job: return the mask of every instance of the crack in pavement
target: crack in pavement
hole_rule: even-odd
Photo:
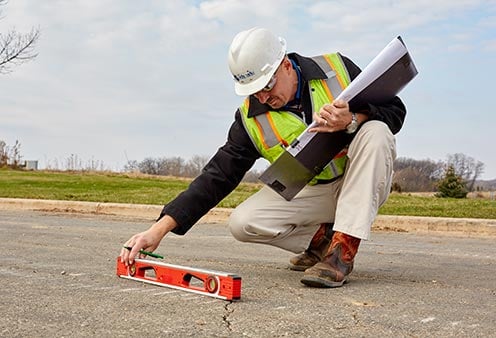
[[[223,321],[229,331],[232,331],[231,324],[229,317],[234,311],[234,309],[233,308],[229,308],[229,306],[233,304],[233,301],[229,301],[229,303],[226,303],[224,307],[225,311],[225,313],[222,318],[223,318]]]

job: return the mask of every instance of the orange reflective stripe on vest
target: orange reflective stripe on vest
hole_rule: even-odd
[[[281,144],[288,147],[289,143],[280,135],[275,125],[271,115],[267,113],[261,115],[254,117],[255,122],[260,132],[261,141],[265,149],[268,149],[278,144]]]

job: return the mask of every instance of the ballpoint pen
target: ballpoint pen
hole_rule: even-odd
[[[151,257],[162,259],[164,259],[164,257],[158,254],[151,252],[146,251],[142,249],[138,252],[140,253]],[[124,248],[130,251],[132,250],[132,247],[126,246],[124,246]]]

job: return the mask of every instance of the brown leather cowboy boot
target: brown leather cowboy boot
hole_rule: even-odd
[[[316,264],[312,267],[306,270],[301,281],[303,284],[314,287],[338,287],[343,285],[346,281],[347,275],[349,275],[353,268],[354,258],[357,252],[361,239],[339,232],[335,232],[328,252],[325,256],[322,261]]]
[[[319,262],[320,262],[323,257],[329,248],[330,242],[333,236],[333,223],[322,223],[318,230],[314,235],[310,243],[308,248],[302,253],[290,259],[289,269],[296,271],[304,271]]]

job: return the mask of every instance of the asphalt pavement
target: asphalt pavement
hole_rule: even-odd
[[[374,231],[370,241],[362,242],[349,283],[338,289],[317,289],[307,287],[300,283],[302,273],[288,270],[287,263],[292,254],[274,247],[236,242],[230,235],[224,223],[198,224],[185,236],[167,235],[156,252],[165,256],[165,262],[184,266],[230,272],[242,276],[242,293],[240,301],[231,302],[116,277],[116,259],[122,245],[128,237],[149,227],[151,220],[132,217],[21,210],[1,210],[0,215],[0,237],[2,245],[0,261],[0,337],[128,337],[132,336],[165,337],[422,337],[494,337],[496,330],[496,246],[494,237],[405,232]]]

